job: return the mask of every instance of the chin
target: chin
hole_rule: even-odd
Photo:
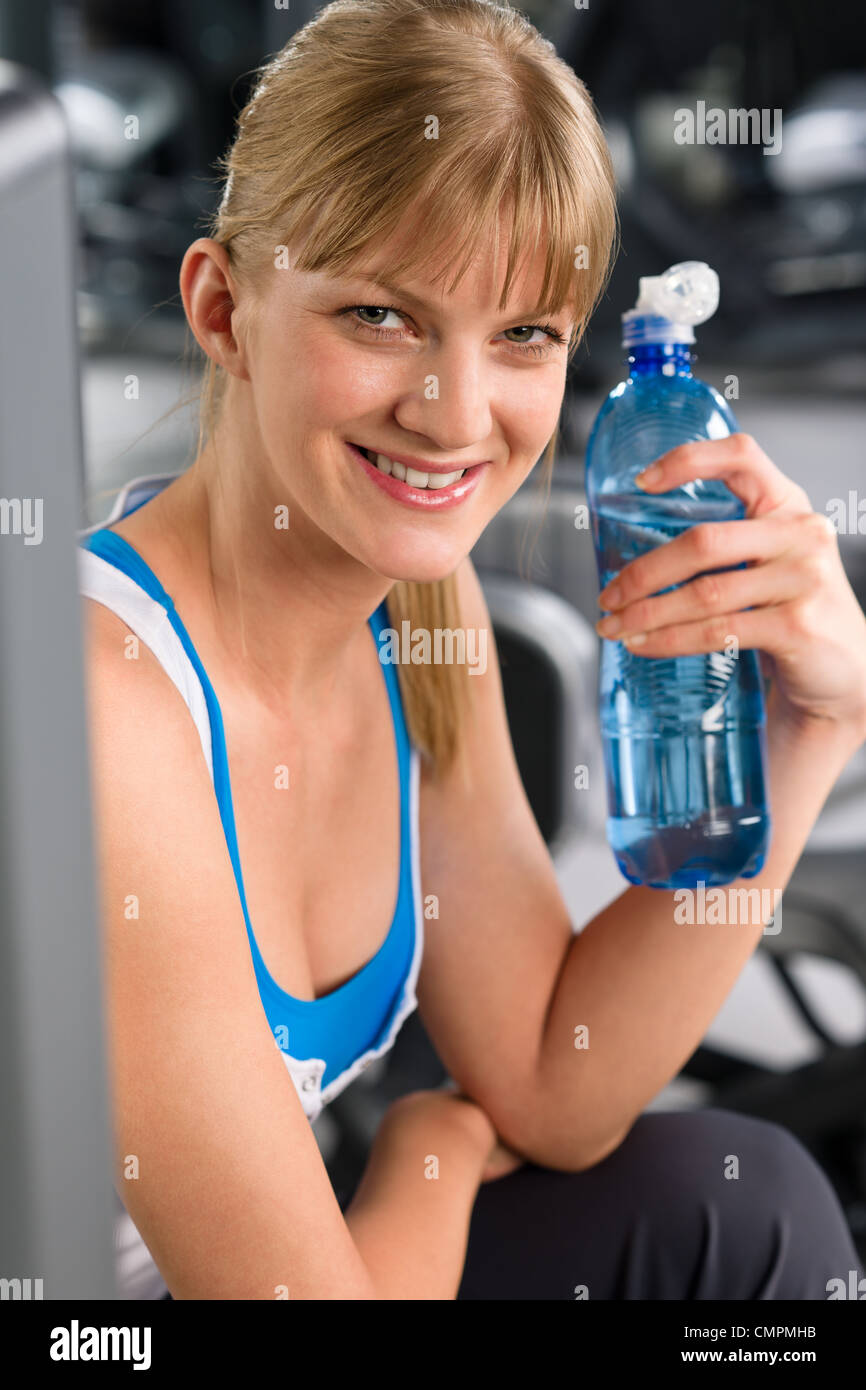
[[[395,547],[386,554],[381,551],[369,560],[370,567],[387,578],[396,581],[423,583],[434,583],[442,580],[453,574],[469,552],[472,547],[431,543],[420,545],[416,537],[411,545]]]

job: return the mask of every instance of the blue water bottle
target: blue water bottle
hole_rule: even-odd
[[[600,645],[600,715],[608,804],[607,837],[621,871],[629,882],[659,889],[710,887],[757,875],[764,863],[770,836],[764,690],[756,650],[737,650],[734,641],[718,652],[658,659],[629,652],[619,641],[604,639]],[[661,495],[648,495],[634,483],[635,476],[666,451],[683,442],[725,437],[739,428],[730,407],[715,389],[691,375],[692,326],[709,318],[718,304],[718,276],[703,262],[685,262],[656,277],[642,277],[636,307],[623,315],[623,345],[628,351],[629,377],[612,390],[596,418],[587,448],[586,489],[601,589],[631,560],[701,522],[744,518],[744,503],[720,480],[697,479]]]

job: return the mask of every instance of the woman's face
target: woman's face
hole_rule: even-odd
[[[276,268],[259,305],[246,359],[256,424],[272,476],[286,493],[292,522],[316,529],[367,568],[388,578],[430,582],[452,573],[489,522],[527,477],[556,428],[564,391],[568,340],[575,320],[568,309],[546,318],[538,313],[544,250],[516,276],[507,312],[496,308],[507,253],[504,244],[499,266],[481,253],[452,296],[421,278],[404,279],[399,288],[389,283],[387,247],[364,263],[364,272],[341,275]]]

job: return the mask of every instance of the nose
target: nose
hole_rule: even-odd
[[[489,374],[477,350],[467,347],[438,352],[428,360],[429,366],[419,366],[419,377],[401,398],[395,411],[396,419],[405,430],[421,435],[448,454],[470,448],[488,439],[492,433],[491,386]]]

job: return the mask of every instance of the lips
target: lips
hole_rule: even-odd
[[[459,505],[474,491],[486,464],[481,463],[467,468],[455,482],[430,487],[430,479],[439,476],[449,476],[432,470],[420,476],[428,478],[425,486],[418,486],[395,475],[393,460],[391,473],[387,473],[379,468],[358,445],[347,442],[347,447],[350,453],[363,469],[367,477],[392,498],[414,508],[441,511]],[[404,465],[399,465],[411,476],[418,476],[420,470],[411,470]]]
[[[462,467],[444,470],[434,467],[416,467],[394,459],[381,453],[376,453],[361,446],[357,446],[370,463],[386,476],[394,476],[400,481],[415,487],[437,489],[446,487],[459,481],[467,470]]]

